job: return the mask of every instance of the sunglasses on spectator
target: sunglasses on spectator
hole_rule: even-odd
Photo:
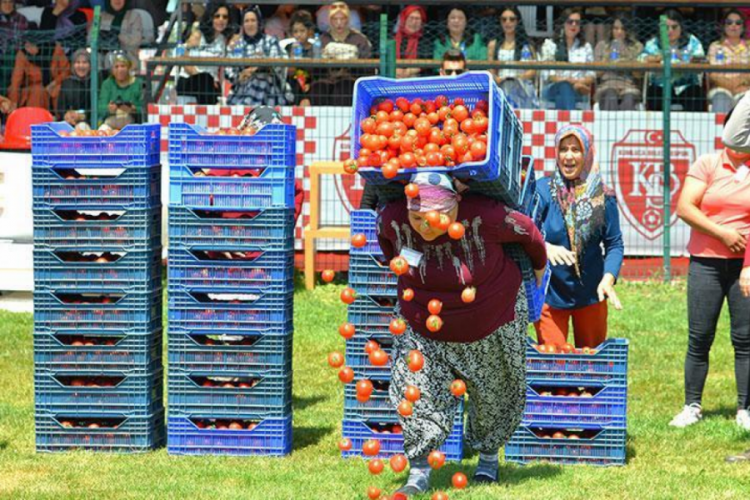
[[[741,26],[744,24],[742,20],[732,20],[729,19],[725,20],[724,24],[729,26],[730,25],[734,25]]]
[[[501,22],[515,22],[517,21],[517,17],[513,16],[511,17],[501,17]]]
[[[677,30],[681,28],[681,25],[677,24],[668,24],[667,27],[670,30]]]
[[[445,75],[448,76],[457,76],[462,74],[466,72],[466,70],[464,69],[447,69],[449,70],[444,70]]]
[[[564,22],[568,25],[579,25],[581,24],[581,20],[572,19],[568,19]]]
[[[222,14],[218,14],[218,13],[213,16],[215,20],[216,19],[218,18],[223,19],[228,19],[229,17],[228,15]]]

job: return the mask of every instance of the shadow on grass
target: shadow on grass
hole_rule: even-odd
[[[327,399],[325,396],[319,395],[315,395],[317,396],[303,397],[293,396],[293,407],[295,411],[304,410],[321,402]]]
[[[335,430],[334,426],[316,427],[304,427],[294,426],[293,431],[293,450],[298,451],[302,450],[308,447],[316,445],[319,442],[326,436],[334,432]]]
[[[0,450],[3,450],[7,448],[9,444],[10,443],[6,440],[1,440],[0,443]]]
[[[704,411],[703,414],[704,419],[707,418],[718,417],[732,419],[736,418],[737,408],[733,406],[721,406],[723,407],[716,408],[709,410]]]
[[[499,471],[499,484],[504,485],[516,485],[528,480],[539,479],[547,479],[562,474],[562,466],[543,463],[533,463],[528,465],[511,467],[505,464],[501,464]]]

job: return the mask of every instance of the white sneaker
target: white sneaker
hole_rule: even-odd
[[[750,431],[750,413],[746,410],[738,410],[736,417],[736,424],[741,428],[746,431]]]
[[[690,405],[685,405],[682,411],[673,418],[669,425],[675,427],[682,428],[687,427],[696,423],[702,419],[702,410],[700,405],[694,403]]]

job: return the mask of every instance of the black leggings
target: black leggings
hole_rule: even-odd
[[[705,111],[705,97],[702,87],[694,85],[690,85],[679,95],[675,94],[673,86],[672,93],[672,104],[678,104],[682,105],[684,111],[689,111],[693,112],[700,111]],[[663,88],[657,85],[649,84],[647,88],[647,104],[648,110],[652,110],[659,111],[663,110]]]
[[[748,388],[750,384],[750,299],[742,296],[739,285],[739,277],[743,264],[743,259],[728,259],[692,257],[689,268],[687,297],[688,305],[689,341],[685,365],[685,404],[700,403],[709,367],[709,354],[715,335],[717,323],[726,297],[730,316],[730,332],[735,354],[735,375],[738,394],[738,409],[747,409],[750,405],[748,397]]]
[[[198,105],[216,105],[219,96],[219,92],[215,85],[213,77],[208,73],[198,73],[187,78],[180,78],[177,83],[177,91],[179,95],[195,97]]]

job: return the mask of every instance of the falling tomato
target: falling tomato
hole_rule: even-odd
[[[353,369],[350,367],[343,367],[339,372],[338,376],[341,382],[345,383],[345,384],[349,383],[353,381],[355,375]]]
[[[411,350],[408,355],[407,360],[408,367],[410,371],[414,372],[418,372],[423,368],[424,364],[424,359],[422,354],[417,350]]]
[[[403,290],[402,297],[404,301],[409,302],[413,299],[415,294],[414,293],[413,289],[409,288]]]
[[[457,222],[453,222],[448,228],[448,233],[450,237],[455,240],[458,240],[464,237],[465,233],[465,228],[462,223]]]
[[[369,486],[367,490],[367,494],[368,498],[372,500],[376,500],[380,497],[381,493],[381,489],[378,488],[374,486]]]
[[[398,473],[402,472],[406,468],[407,464],[407,460],[405,456],[401,454],[397,454],[390,458],[390,466],[394,473]]]
[[[346,304],[351,304],[355,301],[356,297],[356,291],[349,287],[346,287],[341,293],[340,297],[342,301]]]
[[[435,333],[439,332],[443,326],[443,321],[440,316],[433,314],[428,317],[426,321],[426,327],[430,332]]]
[[[381,446],[379,441],[371,439],[372,440],[368,440],[363,444],[362,451],[365,456],[375,456],[379,454]]]
[[[427,212],[424,216],[425,219],[431,227],[436,228],[438,224],[440,219],[440,215],[437,211],[433,210]]]
[[[467,487],[468,481],[466,475],[460,472],[456,472],[452,477],[452,484],[454,488],[459,489],[463,489]]]
[[[409,269],[409,265],[407,261],[403,257],[399,256],[394,258],[390,262],[390,269],[398,276],[405,274]]]
[[[351,239],[351,243],[353,247],[357,248],[361,248],[365,246],[367,243],[367,239],[365,235],[361,233],[356,233],[358,234],[353,235]]]
[[[457,379],[452,382],[450,388],[451,392],[454,396],[459,397],[463,396],[466,392],[466,386],[463,380]]]
[[[355,334],[355,328],[353,324],[349,323],[343,323],[339,328],[339,334],[347,340],[351,339]]]
[[[329,283],[333,281],[335,277],[335,272],[332,270],[323,270],[321,274],[321,278],[325,283]]]
[[[344,356],[341,352],[335,351],[328,354],[328,364],[333,368],[339,368],[343,365],[345,361]]]
[[[432,469],[440,469],[444,465],[445,461],[445,455],[442,451],[434,450],[428,456],[428,463]]]
[[[442,310],[443,304],[440,300],[434,299],[433,299],[429,301],[428,305],[428,309],[431,314],[435,315],[439,315]]]
[[[462,302],[467,303],[471,303],[475,300],[476,296],[476,288],[472,287],[466,287],[462,292],[461,296]]]
[[[413,183],[408,183],[405,188],[405,192],[406,196],[410,198],[414,198],[418,196],[419,194],[419,189],[418,185]]]
[[[376,475],[380,474],[384,469],[384,464],[382,460],[380,459],[374,459],[368,462],[368,468],[371,474]]]
[[[356,386],[356,390],[357,394],[367,395],[371,395],[374,389],[373,385],[371,381],[366,379],[362,379],[357,382]]]
[[[341,451],[348,451],[352,449],[352,441],[348,438],[344,438],[339,441],[338,446]]]
[[[432,495],[431,500],[449,500],[449,498],[447,494],[441,491],[438,491]]]
[[[406,400],[411,402],[415,402],[419,400],[421,396],[421,392],[419,388],[413,385],[408,385],[405,390],[405,396]]]
[[[389,325],[389,331],[394,335],[402,335],[406,330],[407,325],[405,321],[401,318],[394,318]]]
[[[383,366],[387,365],[389,361],[389,357],[387,353],[381,349],[377,349],[368,355],[370,363],[374,366]]]
[[[376,350],[380,349],[380,345],[376,341],[372,340],[368,340],[370,341],[367,341],[364,348],[364,352],[369,355],[370,354]]]
[[[413,403],[404,399],[398,406],[397,410],[400,415],[404,417],[410,417],[413,413]]]

